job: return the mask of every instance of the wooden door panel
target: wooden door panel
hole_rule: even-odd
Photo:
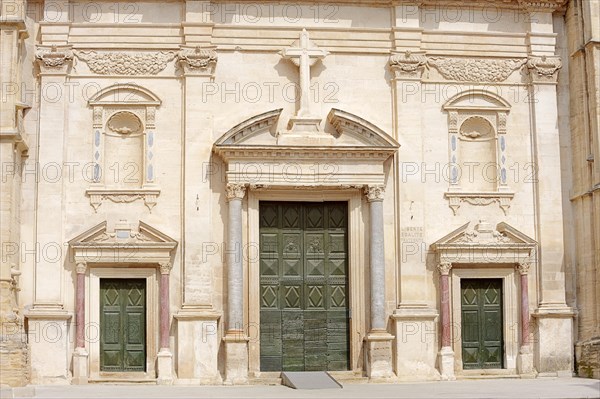
[[[462,349],[463,369],[503,368],[503,333],[502,310],[502,279],[462,279],[461,284]]]
[[[101,370],[114,372],[127,371],[145,371],[146,365],[146,294],[145,279],[101,279],[100,283],[101,289],[101,303],[100,307],[101,325],[100,349],[101,353]]]
[[[296,370],[347,370],[349,366],[349,357],[347,281],[347,203],[288,203],[260,202],[260,228],[261,334],[261,371]]]

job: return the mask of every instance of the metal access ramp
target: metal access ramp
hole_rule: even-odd
[[[344,387],[328,373],[324,371],[317,371],[315,372],[282,372],[281,376],[283,385],[296,389],[340,389]]]

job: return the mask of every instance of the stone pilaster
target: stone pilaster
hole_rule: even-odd
[[[172,384],[174,378],[173,357],[169,343],[170,320],[171,322],[170,311],[170,300],[169,277],[172,267],[172,262],[163,262],[159,264],[160,279],[159,292],[160,302],[159,327],[159,352],[157,355],[157,362],[158,384],[163,385],[168,385]]]
[[[85,332],[86,332],[85,299],[86,294],[85,279],[87,270],[87,266],[86,262],[78,262],[76,265],[76,292],[75,305],[76,311],[75,318],[76,328],[76,336],[75,349],[73,353],[73,378],[72,382],[75,384],[87,384],[89,373],[88,362],[89,354],[86,347]]]
[[[210,1],[185,1],[185,20],[182,24],[184,41],[177,56],[177,64],[182,75],[184,116],[182,156],[185,194],[183,198],[185,218],[182,219],[184,235],[183,282],[183,303],[181,309],[173,316],[177,321],[177,373],[178,383],[200,384],[220,384],[222,380],[218,367],[218,354],[221,335],[218,330],[218,321],[221,317],[220,308],[216,303],[219,299],[215,291],[213,271],[222,269],[221,251],[224,244],[214,237],[215,229],[205,228],[215,224],[213,212],[214,206],[212,185],[221,184],[218,164],[211,162],[212,141],[205,138],[213,136],[213,118],[209,101],[220,101],[220,96],[205,96],[206,91],[210,89],[218,58],[215,47],[211,44],[213,23],[211,10],[215,7]]]
[[[387,332],[387,320],[385,312],[385,266],[383,204],[384,186],[367,186],[364,191],[369,204],[370,224],[369,231],[370,263],[370,331],[365,339],[366,345],[366,371],[369,378],[374,379],[387,379],[394,376],[392,368],[392,344],[393,336]]]
[[[246,192],[246,184],[234,183],[228,183],[226,189],[228,203],[227,240],[227,302],[225,347],[226,379],[226,384],[244,384],[248,382],[248,340],[245,330],[243,312],[244,303],[243,296],[243,268],[242,245],[242,201]]]
[[[438,354],[438,359],[441,377],[443,380],[455,380],[454,361],[454,353],[452,349],[452,345],[450,307],[450,298],[449,275],[452,265],[450,262],[442,262],[438,265],[440,284],[440,304],[441,326],[441,348]]]
[[[24,332],[23,317],[19,310],[18,292],[20,291],[19,278],[21,271],[21,262],[19,254],[19,248],[22,241],[20,232],[21,174],[22,166],[28,150],[23,123],[24,110],[30,107],[22,102],[21,91],[23,85],[21,56],[24,51],[24,42],[28,35],[25,24],[25,2],[20,0],[10,2],[2,1],[0,13],[0,92],[2,93],[0,117],[0,155],[2,174],[0,185],[0,240],[2,244],[2,255],[0,261],[0,386],[24,386],[29,380],[27,342]]]
[[[532,314],[536,319],[536,341],[534,345],[534,362],[537,370],[541,375],[571,374],[573,369],[573,344],[572,336],[573,310],[566,305],[565,288],[563,213],[560,146],[558,127],[557,81],[562,65],[560,58],[556,56],[556,39],[547,33],[553,32],[553,19],[551,10],[538,10],[532,20],[529,34],[530,53],[527,65],[529,76],[530,113],[532,117],[532,160],[536,168],[536,179],[533,188],[535,199],[536,225],[536,239],[540,245],[537,254],[537,262],[539,279],[539,308]]]
[[[520,326],[520,332],[521,338],[519,352],[517,360],[517,370],[520,375],[529,375],[533,374],[533,355],[530,343],[530,323],[529,300],[528,279],[528,275],[531,265],[531,261],[527,260],[516,265],[516,270],[520,277],[520,311],[521,315]]]
[[[32,383],[38,384],[49,383],[68,383],[70,376],[67,356],[69,345],[69,335],[67,322],[71,317],[63,307],[63,293],[65,262],[63,247],[65,240],[63,236],[64,183],[69,180],[62,173],[66,173],[64,153],[67,124],[65,118],[68,101],[68,88],[66,84],[71,67],[73,56],[70,46],[51,46],[38,46],[35,56],[39,69],[40,86],[49,90],[53,88],[59,95],[58,99],[41,96],[40,105],[40,119],[46,122],[39,125],[39,149],[38,160],[41,168],[55,165],[57,176],[39,179],[37,193],[37,241],[40,247],[55,247],[60,248],[58,257],[47,257],[41,256],[36,259],[33,307],[26,316],[29,321],[29,341],[31,350],[32,372]],[[45,335],[54,330],[56,339],[50,339]]]

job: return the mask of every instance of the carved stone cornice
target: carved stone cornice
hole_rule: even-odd
[[[159,264],[159,268],[160,274],[169,274],[172,268],[172,263],[170,262],[160,262]]]
[[[240,183],[228,183],[226,187],[226,197],[228,201],[230,201],[236,199],[242,200],[244,198],[246,191],[246,184]]]
[[[564,10],[568,0],[518,0],[519,7],[529,12],[551,12]]]
[[[527,275],[531,266],[531,261],[528,259],[527,259],[516,264],[515,268],[519,273],[521,275]]]
[[[511,205],[511,202],[514,197],[514,193],[510,192],[477,192],[471,193],[456,191],[448,192],[444,194],[445,198],[449,200],[449,206],[452,210],[454,215],[456,215],[458,210],[463,202],[477,206],[485,206],[490,205],[496,202],[500,207],[506,216]]]
[[[151,211],[157,202],[157,198],[161,191],[157,189],[129,189],[125,190],[121,189],[94,188],[86,190],[86,194],[90,197],[90,204],[96,213],[103,201],[108,200],[115,203],[130,203],[139,200],[143,200],[146,207]]]
[[[438,270],[441,275],[449,275],[449,273],[452,267],[452,263],[448,262],[440,262],[437,266]]]
[[[146,52],[124,52],[120,51],[114,52],[76,51],[75,54],[78,58],[86,62],[91,71],[97,74],[104,75],[155,75],[162,71],[166,68],[168,62],[172,60],[176,57],[176,52],[172,51]]]
[[[87,269],[87,263],[85,262],[77,262],[76,265],[76,273],[79,274],[85,274]]]
[[[544,56],[533,56],[528,59],[527,64],[532,83],[557,83],[558,72],[562,67],[562,62],[560,58],[555,56],[550,57]]]
[[[528,61],[525,59],[502,59],[480,58],[465,58],[443,57],[428,57],[428,65],[435,67],[444,78],[450,80],[464,82],[504,82],[516,70],[524,65]]]
[[[408,78],[417,79],[421,78],[425,67],[427,63],[427,57],[423,54],[415,54],[410,51],[406,51],[405,53],[392,54],[389,60],[390,69],[394,72],[396,79],[404,79]]]
[[[59,46],[53,45],[51,46],[38,46],[35,53],[35,57],[42,73],[49,74],[66,74],[71,66],[73,58],[73,51],[71,50],[71,46]]]
[[[215,47],[209,47],[203,48],[199,46],[193,48],[182,48],[177,55],[178,63],[187,74],[206,74],[213,75],[218,58]]]
[[[384,197],[385,188],[381,185],[368,185],[364,187],[364,192],[368,202],[370,202],[383,201]]]

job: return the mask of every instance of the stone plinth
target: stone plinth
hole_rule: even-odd
[[[536,330],[534,348],[534,365],[540,376],[572,376],[573,370],[573,359],[574,355],[573,351],[572,340],[573,318],[574,314],[571,308],[566,307],[560,308],[547,308],[541,307],[532,314],[536,320]]]
[[[223,383],[218,367],[219,336],[217,328],[221,314],[207,309],[190,309],[185,307],[174,316],[177,321],[177,378],[176,384],[199,384],[214,385]]]
[[[243,385],[248,384],[248,338],[241,332],[238,333],[230,332],[223,338],[225,349],[225,385]]]
[[[440,375],[436,367],[437,331],[437,321],[438,315],[435,309],[424,308],[396,309],[392,317],[395,329],[394,352],[394,370],[399,379],[404,380],[439,380]]]
[[[441,377],[442,380],[455,380],[454,363],[455,362],[454,353],[450,347],[442,347],[438,354],[438,360]]]
[[[76,348],[73,354],[73,364],[72,362],[73,376],[72,383],[78,385],[87,384],[88,382],[89,371],[88,362],[89,354],[85,348]]]
[[[379,332],[371,332],[365,339],[365,352],[366,356],[365,367],[367,375],[370,379],[380,380],[379,379],[385,380],[395,377],[392,365],[392,342],[394,338],[392,335],[384,331]]]
[[[170,385],[174,382],[173,360],[173,356],[168,348],[162,348],[157,355],[157,372],[158,376],[157,383],[160,385]]]
[[[72,316],[65,312],[32,312],[26,315],[29,324],[28,335],[28,341],[30,346],[31,372],[31,383],[39,385],[44,384],[70,384],[70,375],[67,355],[69,345],[68,322]]]

